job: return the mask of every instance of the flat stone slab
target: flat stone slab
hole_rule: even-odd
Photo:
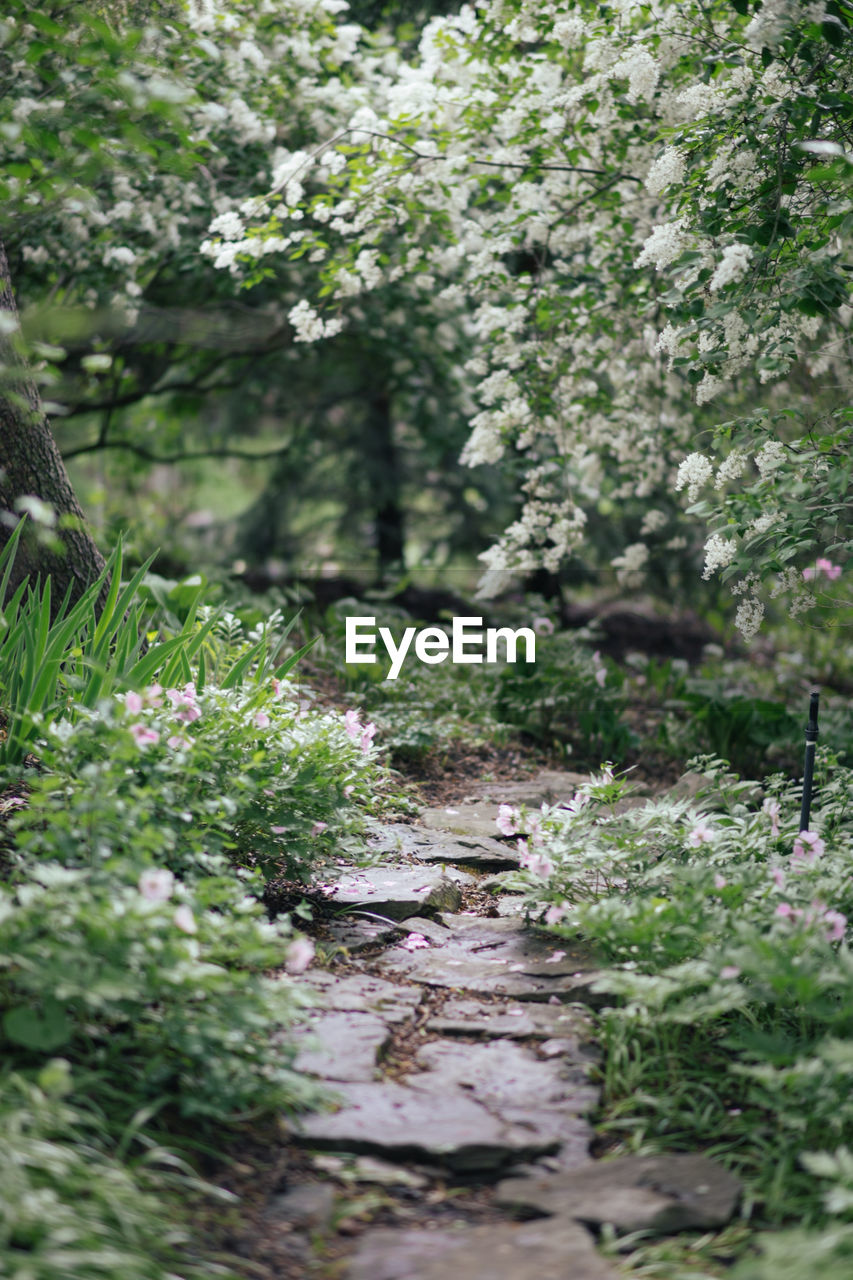
[[[543,804],[555,805],[567,803],[581,786],[589,782],[591,775],[572,771],[550,770],[541,770],[527,779],[511,782],[492,781],[479,784],[470,800],[482,802],[487,801],[497,806],[504,803],[516,806],[523,805],[529,808],[538,808]]]
[[[448,1227],[435,1230],[398,1230],[386,1228],[368,1230],[362,1237],[346,1273],[346,1280],[463,1280],[617,1280],[617,1273],[596,1250],[590,1235],[581,1226],[569,1220],[544,1219],[517,1223],[493,1223],[458,1229]]]
[[[552,997],[562,1002],[576,1001],[591,1005],[603,1005],[607,998],[589,990],[598,975],[597,963],[587,947],[565,942],[559,949],[533,933],[517,918],[485,918],[463,914],[446,916],[449,937],[440,949],[432,947],[410,951],[399,945],[388,949],[378,960],[384,971],[404,977],[413,982],[444,988],[465,990],[475,994],[496,994],[527,1001],[549,1001]]]
[[[517,868],[519,864],[516,849],[496,839],[497,829],[493,824],[487,833],[479,835],[461,834],[453,836],[443,828],[429,829],[423,826],[409,826],[398,823],[377,827],[369,842],[374,851],[395,856],[405,854],[424,862],[478,867],[491,870]]]
[[[335,946],[354,954],[372,946],[386,942],[395,936],[398,926],[394,924],[387,924],[365,918],[353,917],[344,917],[326,924],[327,932]]]
[[[596,1058],[588,1042],[591,1032],[590,1022],[582,1010],[559,1005],[514,1002],[484,1003],[473,999],[455,998],[446,1001],[440,1013],[430,1018],[426,1024],[427,1030],[446,1036],[454,1035],[479,1036],[489,1039],[505,1038],[514,1039],[534,1038],[544,1040],[555,1038],[571,1040],[577,1047],[579,1057],[592,1061]]]
[[[419,813],[418,820],[422,827],[460,837],[494,840],[499,833],[495,820],[498,812],[498,807],[491,802],[474,802],[442,807],[426,808]]]
[[[464,1090],[450,1090],[428,1071],[404,1084],[388,1079],[373,1083],[342,1083],[334,1088],[343,1105],[337,1112],[313,1113],[294,1121],[293,1136],[306,1146],[374,1155],[403,1163],[410,1160],[435,1164],[458,1171],[491,1171],[557,1150],[559,1139],[495,1116]]]
[[[385,1019],[374,1013],[333,1011],[319,1014],[310,1014],[308,1020],[292,1034],[299,1048],[294,1064],[295,1070],[334,1082],[351,1081],[370,1081],[376,1078],[379,1059],[390,1038],[391,1032]]]
[[[445,870],[430,866],[413,866],[406,864],[384,864],[363,871],[351,872],[321,886],[333,903],[349,909],[361,908],[385,919],[401,920],[429,909],[457,911],[462,900],[461,887],[474,882],[473,878],[453,868]]]
[[[423,996],[422,990],[417,986],[394,983],[374,975],[351,974],[339,975],[323,970],[309,970],[302,978],[303,983],[317,993],[320,1003],[327,1009],[345,1012],[368,1012],[378,1014],[385,1024],[396,1024],[412,1016]]]
[[[648,1230],[662,1233],[719,1228],[733,1217],[741,1194],[741,1182],[718,1163],[699,1155],[668,1155],[649,1157],[627,1157],[611,1161],[591,1162],[581,1168],[535,1177],[509,1179],[498,1185],[497,1202],[507,1208],[569,1217],[593,1225],[611,1224],[618,1233]]]

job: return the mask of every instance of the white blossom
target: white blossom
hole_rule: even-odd
[[[707,540],[705,544],[705,564],[702,576],[707,581],[714,572],[731,564],[737,552],[737,543],[735,539],[724,539],[720,534],[714,533]]]
[[[688,498],[689,502],[695,502],[701,489],[710,479],[713,473],[713,467],[709,459],[704,455],[694,451],[686,457],[679,465],[675,484],[675,488],[678,492],[686,486],[688,487]]]
[[[723,251],[722,259],[715,271],[709,283],[709,288],[712,293],[718,291],[730,283],[738,281],[745,275],[752,255],[752,250],[750,246],[739,243],[735,243],[726,247]]]

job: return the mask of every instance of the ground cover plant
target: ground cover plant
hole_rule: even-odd
[[[627,780],[607,767],[565,808],[526,812],[503,806],[497,819],[504,834],[519,833],[523,870],[507,881],[525,894],[530,918],[559,937],[594,939],[608,967],[597,988],[614,1002],[600,1017],[605,1051],[603,1129],[635,1151],[703,1149],[723,1157],[746,1177],[749,1212],[764,1227],[797,1221],[801,1230],[789,1243],[798,1261],[787,1261],[792,1277],[810,1249],[822,1249],[822,1274],[841,1274],[849,1248],[849,1076],[853,1039],[853,972],[847,941],[853,909],[850,868],[853,827],[853,774],[826,751],[819,760],[817,801],[809,831],[799,831],[801,790],[784,775],[770,775],[758,786],[731,773],[726,762],[708,756],[692,762],[705,781],[697,800],[665,798],[623,811]],[[770,1277],[785,1245],[777,1242],[762,1263],[747,1259],[735,1274]]]
[[[2,692],[6,723],[2,800],[4,873],[0,886],[0,1041],[4,1066],[0,1087],[4,1176],[0,1269],[11,1277],[159,1277],[199,1274],[175,1198],[197,1192],[202,1183],[176,1151],[205,1143],[207,1135],[326,1102],[310,1080],[294,1071],[289,1031],[307,1002],[296,977],[310,962],[314,947],[287,915],[270,917],[263,901],[265,880],[276,874],[308,880],[332,847],[338,857],[376,799],[375,727],[354,715],[314,709],[287,679],[303,650],[283,653],[286,630],[274,615],[247,632],[234,616],[207,609],[197,616],[197,591],[175,635],[161,634],[137,593],[145,568],[119,589],[120,553],[107,564],[112,581],[103,613],[94,608],[104,581],[99,579],[73,608],[50,615],[50,586],[38,583],[12,593],[3,615]],[[75,1201],[88,1188],[82,1217]]]

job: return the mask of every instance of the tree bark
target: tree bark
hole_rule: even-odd
[[[51,505],[58,519],[59,548],[54,549],[32,534],[20,540],[11,577],[12,591],[25,578],[37,575],[52,577],[54,603],[61,602],[69,585],[73,602],[102,571],[105,562],[86,527],[84,514],[74,492],[42,407],[40,394],[14,344],[14,331],[18,326],[18,316],[5,249],[0,241],[0,548],[5,544],[21,516],[16,504],[20,498],[31,496]],[[8,333],[10,316],[14,327]]]

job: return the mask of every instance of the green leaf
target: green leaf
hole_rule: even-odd
[[[73,1034],[73,1027],[63,1008],[56,1000],[49,996],[44,999],[41,1010],[21,1006],[9,1010],[3,1017],[3,1029],[9,1040],[30,1050],[51,1052],[66,1044]]]

